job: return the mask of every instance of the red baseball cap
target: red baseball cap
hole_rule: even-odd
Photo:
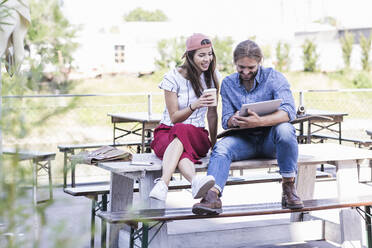
[[[211,40],[206,36],[200,33],[194,33],[193,35],[189,37],[186,41],[186,51],[190,51],[197,50],[197,49],[211,47],[212,45]]]

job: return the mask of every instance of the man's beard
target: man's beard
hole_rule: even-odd
[[[247,76],[243,77],[242,74],[239,73],[239,77],[241,81],[252,81],[255,77],[257,74],[258,70],[252,73],[249,73]]]

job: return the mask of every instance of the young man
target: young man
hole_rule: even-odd
[[[296,118],[294,102],[289,83],[281,73],[271,68],[265,68],[260,65],[263,59],[262,51],[256,43],[249,39],[238,44],[234,51],[234,61],[237,72],[228,76],[223,80],[221,88],[222,104],[222,124],[224,129],[236,127],[245,128],[219,140],[213,149],[208,168],[208,175],[214,176],[216,185],[202,198],[200,203],[194,204],[193,209],[194,214],[217,214],[222,212],[222,204],[220,197],[228,177],[231,162],[249,159],[258,157],[277,158],[278,163],[283,180],[282,206],[288,208],[303,208],[303,203],[297,195],[295,185],[295,178],[297,171],[298,147],[295,128],[288,122]],[[255,112],[249,111],[247,117],[239,116],[239,110],[243,104],[269,100],[282,99],[282,103],[276,112],[263,116],[258,116]]]

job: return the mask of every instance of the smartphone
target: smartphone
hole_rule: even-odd
[[[133,161],[129,164],[131,165],[146,166],[152,166],[153,164],[153,162],[144,161],[140,162],[142,161]]]

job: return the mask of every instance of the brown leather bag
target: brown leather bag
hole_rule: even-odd
[[[86,151],[80,152],[79,154],[71,156],[71,161],[77,163],[92,164],[96,164],[99,162],[114,161],[118,160],[119,161],[131,161],[132,159],[132,154],[128,152],[123,151],[111,146],[103,146],[96,150],[90,152]]]

